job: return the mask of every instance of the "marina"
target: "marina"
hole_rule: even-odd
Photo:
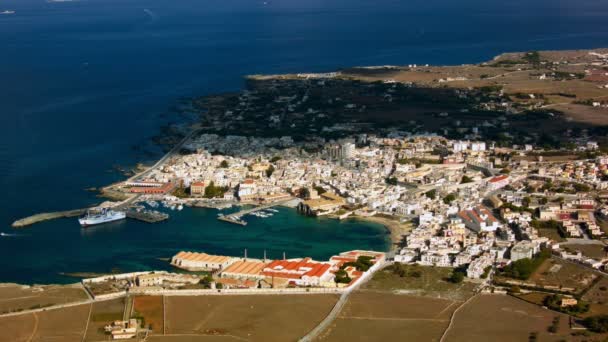
[[[277,206],[284,205],[294,200],[292,199],[287,200],[279,201],[261,205],[255,207],[242,210],[232,214],[226,215],[222,214],[218,215],[218,220],[243,226],[247,226],[247,222],[242,219],[243,216],[248,215],[252,215],[260,217],[269,217],[273,214],[263,213],[259,213],[265,210],[277,212],[276,210],[270,208]]]

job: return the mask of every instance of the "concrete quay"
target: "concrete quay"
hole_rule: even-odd
[[[83,215],[87,209],[74,209],[76,210],[61,211],[55,212],[41,213],[17,220],[12,223],[12,228],[21,228],[37,223],[45,221],[50,220],[61,218],[65,218],[76,217]]]

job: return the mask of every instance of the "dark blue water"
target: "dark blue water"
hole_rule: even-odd
[[[170,108],[179,102],[179,98],[241,89],[243,74],[334,70],[344,66],[391,64],[454,64],[480,62],[504,51],[589,48],[608,46],[608,3],[596,0],[529,0],[491,1],[471,0],[349,1],[287,0],[276,1],[230,0],[95,0],[49,4],[43,0],[2,0],[0,10],[16,10],[16,15],[0,15],[0,182],[0,231],[10,232],[9,224],[17,218],[41,211],[83,207],[99,200],[82,189],[120,179],[120,175],[109,171],[114,164],[129,165],[153,158],[141,150],[150,150],[149,138],[157,133],[161,125],[176,118]],[[83,271],[106,270],[116,267],[127,270],[156,266],[154,258],[188,245],[194,231],[191,225],[201,224],[221,238],[200,245],[200,249],[231,252],[255,241],[239,242],[241,231],[220,226],[210,215],[193,212],[175,216],[169,223],[153,227],[129,222],[100,233],[82,235],[74,220],[61,220],[28,228],[20,239],[0,238],[0,281],[66,281],[56,276],[58,271]],[[298,224],[285,223],[288,238],[275,247],[270,239],[264,248],[290,252],[321,251],[312,256],[321,257],[336,252],[337,240],[366,249],[386,244],[385,237],[372,233],[380,228],[367,226],[370,239],[362,239],[347,232],[363,228],[355,225],[325,239],[316,234],[308,249],[299,248],[301,231],[294,228],[317,229],[319,222],[297,223],[301,219],[291,213],[285,215]],[[229,247],[221,247],[224,241],[237,241]],[[145,257],[132,259],[138,253]]]

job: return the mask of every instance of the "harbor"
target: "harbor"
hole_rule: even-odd
[[[149,210],[144,211],[128,210],[126,213],[126,218],[133,219],[148,223],[156,223],[168,220],[170,216],[168,214],[157,211],[153,211]]]
[[[247,225],[246,221],[241,218],[244,216],[250,214],[259,214],[255,216],[264,217],[272,216],[267,214],[263,215],[257,212],[266,210],[276,206],[285,205],[294,200],[289,198],[288,200],[278,201],[270,203],[257,206],[252,208],[244,209],[235,213],[227,215],[219,214],[218,220],[243,226]]]

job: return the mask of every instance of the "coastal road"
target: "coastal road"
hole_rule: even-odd
[[[138,174],[132,176],[126,180],[126,182],[130,181],[134,181],[135,179],[147,177],[152,171],[161,166],[171,157],[177,152],[178,152],[185,143],[195,135],[201,131],[201,129],[195,129],[187,135],[179,142],[168,152],[160,159],[153,165],[146,170]]]

